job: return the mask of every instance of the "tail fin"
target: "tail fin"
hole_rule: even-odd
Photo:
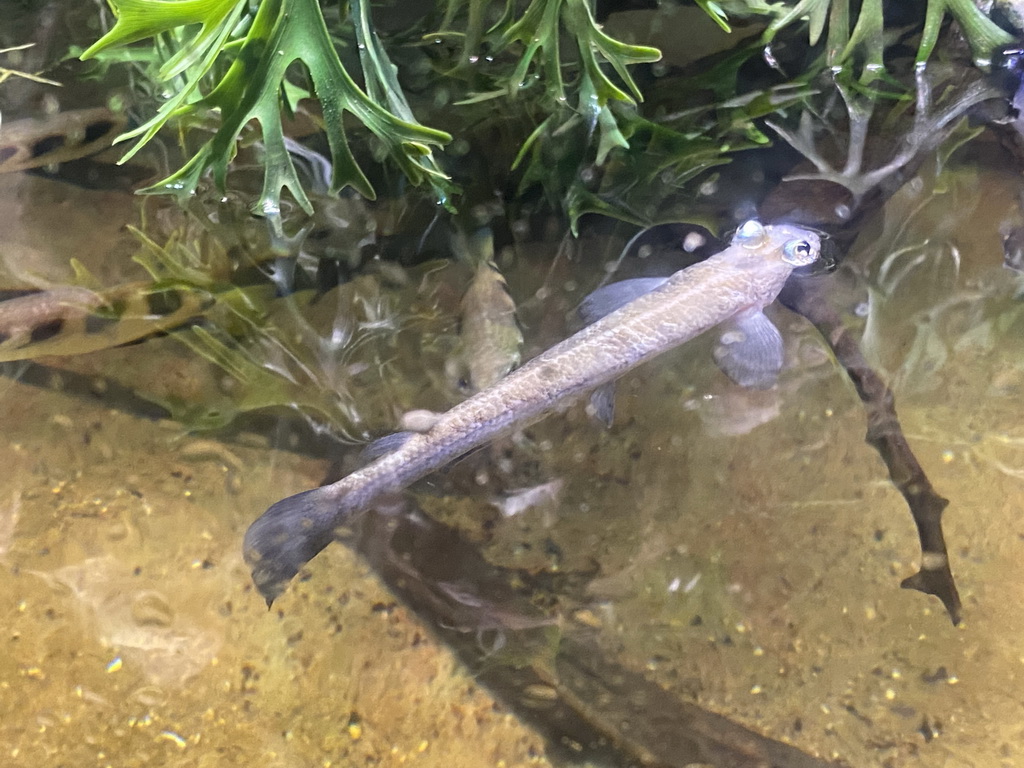
[[[300,569],[332,541],[341,515],[337,501],[330,498],[326,488],[318,488],[288,497],[274,504],[250,525],[244,539],[244,557],[251,570],[255,585],[269,606],[287,587],[288,583]]]

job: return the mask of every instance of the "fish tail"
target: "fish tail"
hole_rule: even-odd
[[[274,504],[251,524],[244,537],[244,557],[251,570],[253,581],[269,607],[303,566],[334,540],[334,530],[342,523],[345,513],[337,498],[333,498],[327,488],[317,488],[288,497]]]

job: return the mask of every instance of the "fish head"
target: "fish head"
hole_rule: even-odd
[[[821,243],[820,236],[812,230],[789,224],[764,225],[753,219],[741,225],[733,236],[732,245],[746,249],[769,261],[782,262],[793,267],[800,267],[812,264],[819,259],[821,252]]]

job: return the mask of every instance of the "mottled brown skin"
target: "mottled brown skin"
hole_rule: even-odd
[[[87,157],[111,146],[116,136],[125,129],[127,118],[104,107],[71,111],[44,118],[29,118],[13,122],[5,122],[0,137],[0,173],[18,172]]]
[[[75,287],[61,287],[0,302],[0,343],[10,341],[17,346],[29,341],[43,329],[54,329],[55,333],[60,331],[66,322],[83,318],[102,303],[102,298],[96,293],[88,289]]]
[[[509,294],[503,277],[493,262],[484,262],[478,266],[476,273],[461,303],[461,354],[466,370],[467,382],[473,393],[485,390],[504,378],[520,361],[519,352],[523,339],[516,320],[516,307]]]
[[[352,514],[366,509],[380,496],[398,491],[477,447],[535,421],[560,406],[620,376],[640,364],[745,311],[760,310],[775,299],[794,268],[793,246],[801,245],[799,264],[811,264],[821,252],[817,234],[792,225],[755,226],[756,237],[735,236],[730,247],[704,261],[674,274],[663,285],[602,318],[517,369],[495,385],[448,410],[427,432],[411,435],[398,448],[335,483],[282,500],[257,519],[246,534],[245,553],[260,591],[271,603],[300,568],[332,540],[334,530],[348,521]]]
[[[160,287],[150,283],[130,283],[98,293],[82,287],[64,286],[28,294],[0,302],[0,362],[31,359],[46,355],[78,355],[127,344],[182,325],[191,319],[202,315],[212,302],[212,296],[199,291],[182,291]]]

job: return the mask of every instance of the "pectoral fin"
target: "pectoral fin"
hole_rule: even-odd
[[[411,437],[417,433],[413,431],[400,431],[379,438],[367,444],[360,453],[360,459],[366,463],[373,461],[402,447]]]
[[[592,392],[587,409],[588,414],[602,423],[605,427],[610,428],[614,421],[615,387],[614,382],[610,382],[599,387]]]
[[[668,279],[663,277],[654,278],[636,278],[613,283],[599,288],[588,295],[581,304],[578,311],[580,316],[586,324],[590,324],[620,308],[639,297],[661,286]]]
[[[742,386],[760,389],[767,389],[774,385],[783,364],[783,346],[781,333],[760,310],[746,312],[738,316],[724,326],[719,342],[714,351],[714,359],[723,372],[733,381]]]

